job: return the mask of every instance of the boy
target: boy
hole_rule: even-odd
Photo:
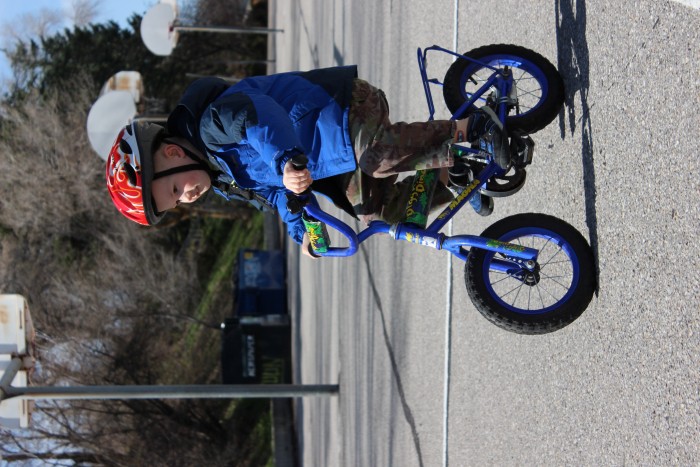
[[[382,91],[357,78],[356,66],[348,66],[247,78],[232,86],[217,78],[203,78],[191,84],[168,119],[167,129],[151,123],[136,122],[129,125],[118,135],[107,161],[107,184],[114,203],[125,216],[144,225],[155,225],[166,211],[181,203],[195,202],[210,188],[227,199],[246,199],[259,206],[276,208],[287,225],[289,234],[308,256],[308,240],[299,214],[290,214],[286,208],[286,191],[300,193],[309,188],[328,197],[339,207],[354,217],[362,216],[365,221],[379,218],[397,223],[405,206],[407,182],[396,183],[398,173],[421,169],[453,167],[454,163],[449,147],[454,140],[471,141],[481,138],[492,144],[497,163],[505,168],[509,162],[507,139],[494,115],[481,110],[467,119],[391,124],[387,102]],[[438,184],[433,205],[443,204],[452,200],[452,192],[443,184]],[[305,154],[309,160],[307,169],[296,171],[289,160],[297,154]],[[492,200],[482,195],[475,209],[484,216],[492,211]]]

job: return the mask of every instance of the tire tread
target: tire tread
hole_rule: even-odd
[[[555,232],[569,243],[577,254],[580,267],[577,289],[569,300],[559,308],[550,312],[546,316],[530,315],[520,315],[501,308],[492,298],[483,284],[484,278],[482,277],[483,265],[487,251],[473,248],[469,253],[465,266],[465,282],[468,294],[475,307],[485,318],[495,325],[508,331],[520,334],[544,334],[558,330],[572,323],[585,311],[592,299],[596,287],[595,268],[592,250],[583,236],[574,228],[564,221],[544,214],[529,213],[511,216],[503,219],[489,227],[482,233],[483,237],[498,239],[510,231],[523,227],[541,227]]]

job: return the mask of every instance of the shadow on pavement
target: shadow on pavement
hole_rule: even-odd
[[[368,279],[372,289],[372,294],[375,301],[381,322],[383,335],[385,344],[390,361],[393,375],[402,407],[404,416],[410,427],[420,467],[424,466],[419,436],[414,417],[406,398],[401,377],[393,350],[393,348],[387,331],[386,320],[380,296],[375,284],[373,274],[369,262],[369,257],[365,247],[360,247],[366,268]]]
[[[596,183],[593,142],[593,135],[588,102],[590,82],[589,73],[589,52],[586,36],[586,11],[585,0],[555,0],[556,30],[558,59],[557,66],[565,81],[565,105],[560,114],[559,122],[561,138],[564,139],[566,135],[566,120],[568,115],[568,124],[572,136],[576,130],[577,120],[581,122],[582,157],[585,203],[585,218],[596,266],[596,277],[599,278],[598,243],[596,200]],[[580,98],[581,114],[577,119],[575,105],[575,99],[577,92]]]

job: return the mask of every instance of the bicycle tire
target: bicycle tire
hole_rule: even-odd
[[[505,122],[509,131],[517,131],[528,134],[538,131],[550,124],[558,114],[564,102],[564,86],[562,78],[558,71],[546,58],[531,50],[520,46],[508,44],[496,44],[480,47],[465,53],[463,55],[494,67],[510,66],[514,71],[514,79],[518,86],[518,102],[522,109],[511,108]],[[453,114],[467,101],[472,92],[479,88],[487,76],[492,74],[492,70],[460,57],[449,68],[444,78],[443,95],[446,105]],[[472,105],[461,118],[478,110],[479,105]],[[518,113],[509,114],[514,111]]]
[[[465,283],[470,298],[479,312],[492,323],[506,330],[521,334],[542,334],[552,332],[567,326],[578,318],[588,306],[596,288],[595,265],[592,250],[583,236],[573,227],[564,221],[548,215],[528,213],[507,217],[495,223],[482,233],[483,237],[539,248],[537,283],[529,285],[522,275],[523,271],[516,267],[507,274],[490,269],[491,260],[497,255],[493,252],[474,248],[470,250],[465,266]],[[541,308],[529,307],[538,300],[542,301]],[[522,240],[531,237],[532,245]],[[527,302],[527,310],[523,305]]]

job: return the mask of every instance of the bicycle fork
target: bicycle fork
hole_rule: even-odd
[[[373,230],[373,233],[387,233],[395,239],[430,247],[440,250],[446,250],[466,262],[469,248],[476,248],[500,254],[503,258],[494,258],[491,264],[491,269],[505,272],[512,271],[515,263],[519,269],[535,270],[539,251],[528,247],[473,235],[466,235],[448,236],[442,233],[434,233],[410,224],[401,223],[390,226],[380,222],[374,227],[371,223],[367,230]]]

